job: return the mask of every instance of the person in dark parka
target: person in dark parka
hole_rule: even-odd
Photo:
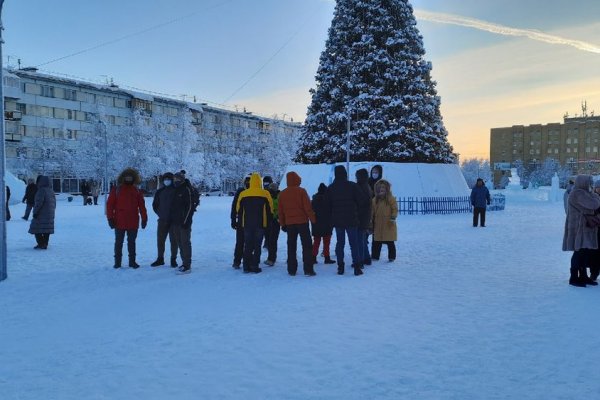
[[[180,271],[186,273],[191,271],[191,259],[192,255],[191,236],[191,229],[195,207],[193,197],[193,191],[190,185],[186,184],[184,175],[180,173],[175,173],[173,183],[175,190],[171,208],[171,224],[173,225],[177,243],[181,254],[182,264]]]
[[[368,182],[369,177],[366,169],[358,169],[355,174],[357,183],[360,189],[362,199],[359,208],[359,228],[358,232],[359,240],[359,258],[361,261],[361,267],[364,265],[371,265],[371,256],[368,247],[368,241],[369,231],[372,231],[372,205],[373,192]]]
[[[29,179],[22,202],[26,204],[25,215],[21,218],[27,221],[29,219],[30,213],[35,203],[35,196],[37,191],[37,187],[33,179]]]
[[[374,193],[374,187],[377,182],[378,181],[383,178],[383,167],[380,165],[375,165],[371,168],[369,176],[368,183],[371,189],[371,192]]]
[[[83,204],[84,206],[88,204],[88,199],[91,193],[91,189],[89,183],[85,180],[83,180],[81,184],[81,191],[83,199]]]
[[[245,178],[243,187],[239,188],[234,195],[231,207],[231,211],[230,215],[231,221],[231,226],[236,232],[236,238],[234,252],[234,258],[232,266],[235,269],[239,269],[242,262],[244,247],[244,233],[243,228],[238,221],[237,206],[239,197],[241,192],[249,188],[251,174],[248,174]]]
[[[33,248],[38,249],[47,249],[50,235],[54,233],[54,224],[56,204],[55,195],[50,185],[50,180],[48,176],[40,175],[37,179],[37,191],[35,197],[35,201],[33,209],[33,216],[28,233],[35,235],[37,245]]]
[[[157,259],[150,265],[153,267],[158,267],[165,264],[164,260],[165,246],[167,236],[169,237],[170,245],[170,264],[174,269],[178,266],[176,261],[178,252],[177,234],[176,229],[172,222],[172,204],[175,193],[175,189],[173,185],[173,174],[170,172],[165,172],[162,177],[163,185],[154,195],[152,206],[153,210],[158,216],[157,231]]]
[[[489,191],[484,184],[483,179],[477,178],[476,184],[473,188],[470,196],[470,200],[473,207],[473,227],[477,227],[480,216],[480,226],[485,228],[485,222],[486,206],[490,204],[491,200]]]
[[[317,262],[317,258],[321,240],[323,241],[323,255],[325,259],[324,264],[333,264],[337,262],[331,259],[330,254],[330,243],[333,230],[333,227],[331,219],[331,211],[327,203],[328,201],[326,197],[327,187],[324,183],[321,183],[316,194],[312,198],[311,204],[316,216],[316,223],[312,223],[313,248],[312,251],[315,265]]]
[[[358,211],[363,199],[360,189],[356,183],[349,181],[345,166],[339,165],[334,168],[334,182],[328,187],[327,194],[328,202],[332,217],[332,223],[335,229],[337,242],[335,251],[338,265],[338,274],[343,276],[345,267],[344,258],[344,253],[345,239],[347,234],[352,256],[352,265],[355,275],[362,275],[358,235],[359,220]]]
[[[114,268],[120,268],[122,259],[122,248],[124,241],[125,235],[127,235],[127,244],[129,260],[129,266],[134,269],[139,267],[136,261],[136,242],[141,216],[141,227],[145,230],[147,223],[147,213],[142,192],[135,186],[141,182],[141,178],[137,170],[129,167],[122,171],[117,180],[118,184],[112,188],[108,197],[106,210],[108,223],[111,229],[115,229],[115,236],[114,255],[115,261]]]

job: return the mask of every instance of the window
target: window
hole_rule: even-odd
[[[30,94],[36,95],[40,95],[41,93],[41,89],[40,85],[35,84],[31,83],[25,83],[23,89],[24,92]]]
[[[41,96],[48,97],[54,97],[54,87],[46,85],[42,85],[41,88]]]
[[[123,108],[127,108],[127,102],[125,99],[119,98],[115,98],[114,101],[114,106],[116,107]]]
[[[68,129],[66,129],[65,135],[65,139],[67,139],[72,140],[76,138],[76,130]]]
[[[64,92],[64,99],[67,100],[77,100],[77,94],[76,90],[74,90],[66,89]]]
[[[8,76],[4,77],[4,85],[6,86],[18,88],[19,86],[19,79],[14,77],[13,77]]]

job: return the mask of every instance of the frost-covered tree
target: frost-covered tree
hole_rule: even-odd
[[[425,52],[422,39],[417,28],[413,10],[408,0],[338,0],[329,34],[316,76],[316,89],[311,89],[312,101],[308,109],[306,123],[295,160],[306,163],[332,162],[345,160],[347,123],[348,115],[351,120],[351,158],[356,161],[375,160],[384,161],[453,163],[456,159],[440,114],[440,101],[430,74],[432,65],[424,59]]]
[[[475,184],[478,178],[482,178],[486,182],[490,182],[492,179],[492,174],[489,161],[484,159],[474,158],[466,159],[462,162],[461,166],[461,170],[469,187],[472,188]]]

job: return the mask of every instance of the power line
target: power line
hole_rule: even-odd
[[[229,96],[222,103],[226,103],[234,97],[238,93],[260,73],[280,52],[297,36],[313,17],[319,11],[322,6],[318,8],[305,20],[303,22],[297,30],[284,42],[282,46],[278,48],[272,56],[264,63],[239,87]]]
[[[191,17],[203,12],[211,10],[222,6],[233,1],[234,0],[225,0],[225,1],[201,10],[196,11],[186,15],[178,17],[168,21],[146,28],[142,30],[113,39],[79,51],[74,52],[64,56],[47,61],[35,66],[40,67],[88,52],[137,36],[141,35],[150,31],[155,30]]]

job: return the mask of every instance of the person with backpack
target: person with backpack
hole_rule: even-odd
[[[330,254],[330,245],[333,229],[331,218],[331,212],[328,207],[326,198],[327,186],[323,183],[321,183],[316,194],[314,194],[311,203],[312,208],[315,213],[316,222],[312,223],[313,249],[312,248],[313,261],[316,265],[318,263],[317,258],[321,241],[323,242],[323,248],[324,264],[334,264],[337,262],[331,259]]]
[[[147,223],[147,213],[142,192],[135,185],[141,184],[141,178],[137,170],[131,168],[127,168],[122,171],[117,180],[117,185],[112,188],[108,197],[106,210],[108,223],[110,228],[115,230],[114,261],[114,269],[121,268],[122,258],[122,248],[124,241],[125,235],[127,235],[127,245],[129,260],[129,267],[136,269],[140,267],[136,260],[136,241],[141,216],[141,227],[145,230]]]
[[[292,276],[296,275],[298,264],[296,256],[298,235],[300,238],[302,246],[302,252],[303,268],[305,276],[315,276],[314,265],[314,259],[312,255],[312,243],[309,226],[309,221],[315,224],[316,218],[310,202],[309,196],[304,188],[300,187],[301,182],[301,178],[296,172],[292,171],[286,174],[287,188],[280,193],[278,207],[279,221],[283,231],[287,233],[287,250],[288,254],[287,265],[288,274]]]

